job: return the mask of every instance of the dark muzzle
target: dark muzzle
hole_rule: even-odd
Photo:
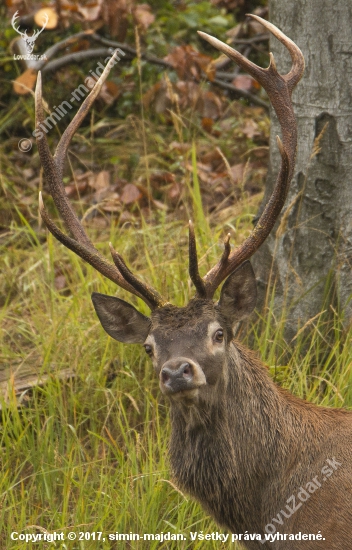
[[[183,391],[191,390],[205,384],[206,382],[204,374],[200,366],[189,359],[180,357],[180,358],[170,360],[165,363],[160,373],[160,386],[163,393],[168,394],[172,394]]]

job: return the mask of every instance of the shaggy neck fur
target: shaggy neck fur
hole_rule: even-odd
[[[181,403],[171,402],[172,435],[170,446],[170,459],[173,473],[180,488],[194,496],[219,523],[234,533],[263,533],[265,526],[303,482],[310,463],[317,460],[322,439],[327,434],[326,425],[330,423],[332,431],[336,414],[343,416],[345,412],[319,408],[294,397],[276,386],[269,376],[266,369],[251,352],[236,343],[231,343],[226,381],[222,376],[212,394],[213,398],[209,403],[209,393],[206,401],[187,407]],[[248,544],[247,548],[267,548],[259,543]]]

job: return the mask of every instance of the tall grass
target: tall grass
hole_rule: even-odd
[[[1,547],[15,549],[32,547],[10,539],[10,532],[70,532],[137,533],[183,532],[189,540],[175,542],[121,542],[95,541],[57,542],[55,547],[84,549],[107,548],[200,548],[202,543],[189,541],[190,530],[208,533],[220,530],[196,503],[178,491],[170,478],[167,454],[169,431],[168,406],[158,390],[158,384],[149,362],[139,347],[118,344],[107,337],[94,314],[89,296],[92,291],[115,294],[114,286],[48,236],[43,245],[28,224],[13,228],[18,237],[11,249],[1,250],[6,259],[4,272],[16,287],[17,295],[4,306],[2,314],[1,360],[13,374],[18,368],[30,368],[40,376],[48,371],[52,373],[46,382],[21,396],[21,406],[8,381],[7,401],[2,403],[1,442],[0,523]],[[278,381],[296,394],[314,402],[332,406],[352,405],[351,382],[351,334],[344,329],[336,313],[328,325],[321,315],[298,334],[293,343],[284,341],[284,319],[276,319],[270,301],[264,318],[260,319],[251,328],[254,345]],[[190,292],[185,261],[186,253],[185,224],[162,220],[153,227],[143,223],[141,229],[123,228],[118,234],[98,236],[106,242],[113,237],[115,247],[134,263],[139,272],[179,304],[186,303]],[[66,292],[55,291],[54,280],[55,267],[60,264],[69,283]],[[147,313],[145,305],[120,291],[118,295],[138,303],[139,309]],[[73,375],[64,381],[57,375],[69,367]],[[206,548],[219,548],[219,543],[209,541]],[[36,543],[33,548],[48,548],[48,543]],[[289,357],[286,363],[279,360]]]
[[[18,210],[18,223],[13,223],[5,245],[0,245],[0,255],[3,259],[1,292],[6,298],[0,316],[2,326],[0,356],[3,373],[2,392],[0,507],[0,546],[7,549],[44,549],[51,547],[85,550],[98,548],[169,549],[204,549],[204,542],[191,542],[190,531],[209,533],[220,530],[200,507],[177,489],[170,477],[167,450],[170,429],[167,403],[158,391],[158,383],[148,359],[138,346],[117,344],[105,334],[95,315],[89,296],[94,291],[115,295],[116,288],[43,231],[36,232]],[[333,310],[329,319],[322,313],[300,330],[292,342],[285,341],[285,311],[278,319],[271,293],[264,312],[241,337],[248,337],[278,382],[297,395],[316,403],[331,406],[352,406],[352,332],[343,325],[340,314]],[[98,248],[108,255],[109,240],[136,271],[177,305],[184,305],[192,294],[187,271],[187,237],[186,223],[168,220],[160,213],[152,226],[143,220],[139,229],[125,226],[95,235]],[[193,181],[189,183],[192,216],[198,224],[200,266],[203,270],[220,252],[222,227],[209,227],[209,220],[203,212],[196,169],[196,147],[192,151]],[[107,534],[116,533],[183,533],[188,540],[175,542],[141,541],[115,543],[107,540]],[[28,544],[9,539],[13,531],[20,533],[64,532],[65,542]],[[17,396],[13,386],[13,375],[30,371],[41,383]],[[235,229],[235,242],[241,242],[250,229],[252,212],[247,212],[227,224]],[[66,540],[68,532],[102,532],[106,540]],[[135,304],[147,315],[149,311],[143,302],[119,290],[117,295]],[[60,291],[55,288],[55,276],[58,266],[66,281],[66,288]],[[206,549],[219,548],[219,542],[206,541]],[[222,547],[236,549],[235,545],[225,543]]]

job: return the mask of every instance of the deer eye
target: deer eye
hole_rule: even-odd
[[[223,342],[224,336],[223,330],[221,329],[220,329],[216,331],[214,335],[214,341],[218,343],[219,343]]]
[[[147,354],[148,355],[151,357],[153,354],[153,350],[151,346],[147,344],[145,344],[144,347]]]

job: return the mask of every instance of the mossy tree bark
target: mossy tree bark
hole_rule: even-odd
[[[299,326],[329,306],[329,302],[344,309],[346,321],[352,319],[352,36],[352,2],[344,0],[297,0],[288,2],[284,0],[270,0],[270,20],[299,45],[305,57],[306,69],[303,78],[294,91],[293,102],[298,124],[298,150],[295,171],[285,209],[274,231],[266,243],[254,258],[254,266],[262,288],[267,286],[270,269],[276,284],[276,305],[280,308],[287,307],[289,334],[293,335]],[[270,165],[264,201],[271,193],[280,161],[275,136],[281,132],[273,111],[270,142]],[[271,46],[279,71],[283,74],[290,69],[290,60],[286,51],[276,39],[272,37]]]

